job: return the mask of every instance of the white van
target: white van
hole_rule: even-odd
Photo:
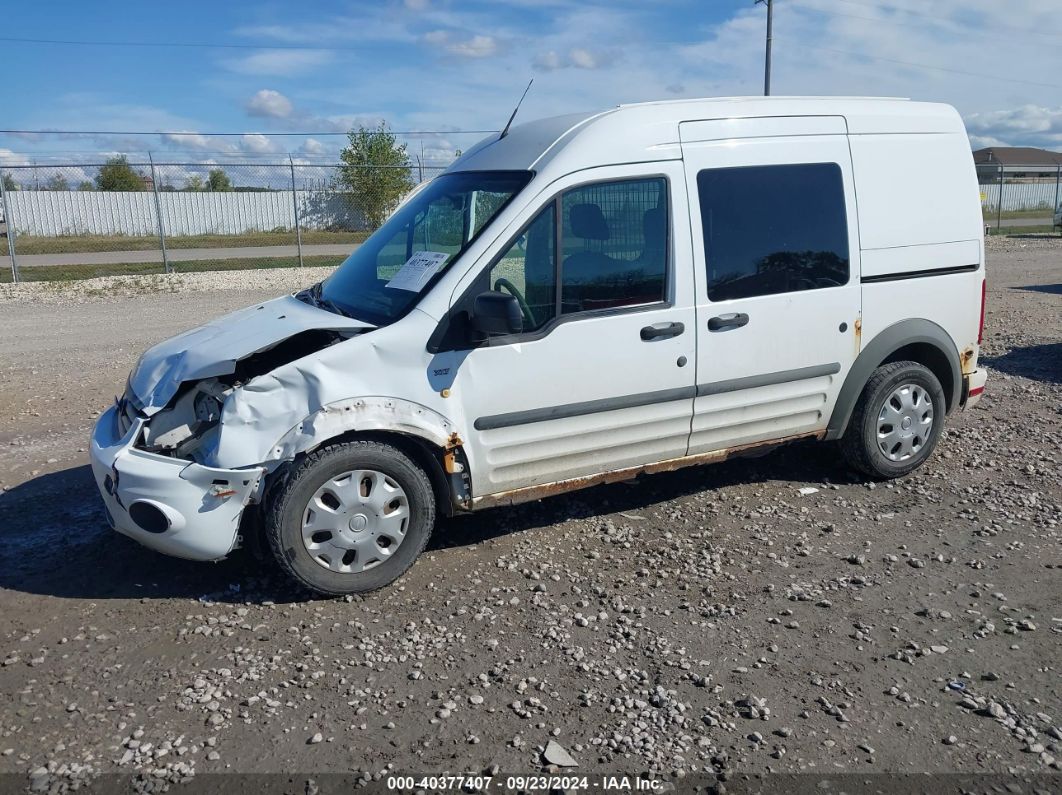
[[[849,463],[872,478],[907,475],[930,456],[950,412],[978,401],[987,377],[977,364],[984,308],[984,255],[978,183],[964,126],[952,107],[897,100],[834,98],[737,98],[650,103],[532,122],[481,142],[410,199],[326,280],[302,292],[249,307],[153,347],[135,365],[123,398],[97,421],[91,448],[92,467],[114,528],[157,550],[188,559],[217,560],[261,532],[284,571],[309,588],[328,595],[372,590],[400,576],[424,548],[438,516],[518,503],[596,484],[713,461],[798,439],[836,440]]]

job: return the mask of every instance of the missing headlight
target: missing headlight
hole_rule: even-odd
[[[171,406],[159,412],[148,421],[143,432],[144,450],[191,460],[197,460],[196,454],[216,428],[220,419],[223,402],[233,388],[215,379],[207,379],[190,386],[181,392]]]

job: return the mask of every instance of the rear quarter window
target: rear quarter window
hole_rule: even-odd
[[[850,257],[842,172],[837,163],[813,163],[740,167],[703,170],[696,175],[704,240],[709,300],[716,301],[840,286],[849,281]]]

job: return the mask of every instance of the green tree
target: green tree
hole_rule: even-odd
[[[93,191],[95,188],[94,184],[90,181],[87,180],[79,182],[76,190],[84,192],[89,191]]]
[[[232,184],[227,174],[220,168],[214,168],[209,171],[207,182],[207,189],[216,192],[226,192],[234,190]]]
[[[4,191],[15,191],[19,190],[19,186],[10,173],[5,172],[2,175],[3,185]]]
[[[403,197],[414,185],[411,166],[405,144],[400,144],[382,121],[377,128],[360,127],[348,133],[349,144],[340,153],[341,164],[336,180],[336,187],[352,194],[352,204],[371,228],[378,228]]]
[[[145,179],[131,167],[125,155],[120,155],[108,159],[105,164],[101,166],[95,180],[97,187],[100,191],[139,191],[145,189]]]
[[[52,191],[69,191],[69,184],[65,177],[61,174],[54,174],[45,182],[45,189]]]
[[[204,182],[201,176],[197,174],[193,174],[186,179],[184,189],[186,191],[202,191],[204,188]]]

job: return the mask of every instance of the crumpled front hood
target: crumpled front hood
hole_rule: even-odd
[[[240,360],[271,347],[302,332],[313,330],[357,331],[374,327],[369,324],[315,307],[288,295],[240,310],[178,335],[154,346],[144,353],[130,377],[129,386],[141,410],[149,416],[164,408],[174,396],[183,382],[231,374]]]

